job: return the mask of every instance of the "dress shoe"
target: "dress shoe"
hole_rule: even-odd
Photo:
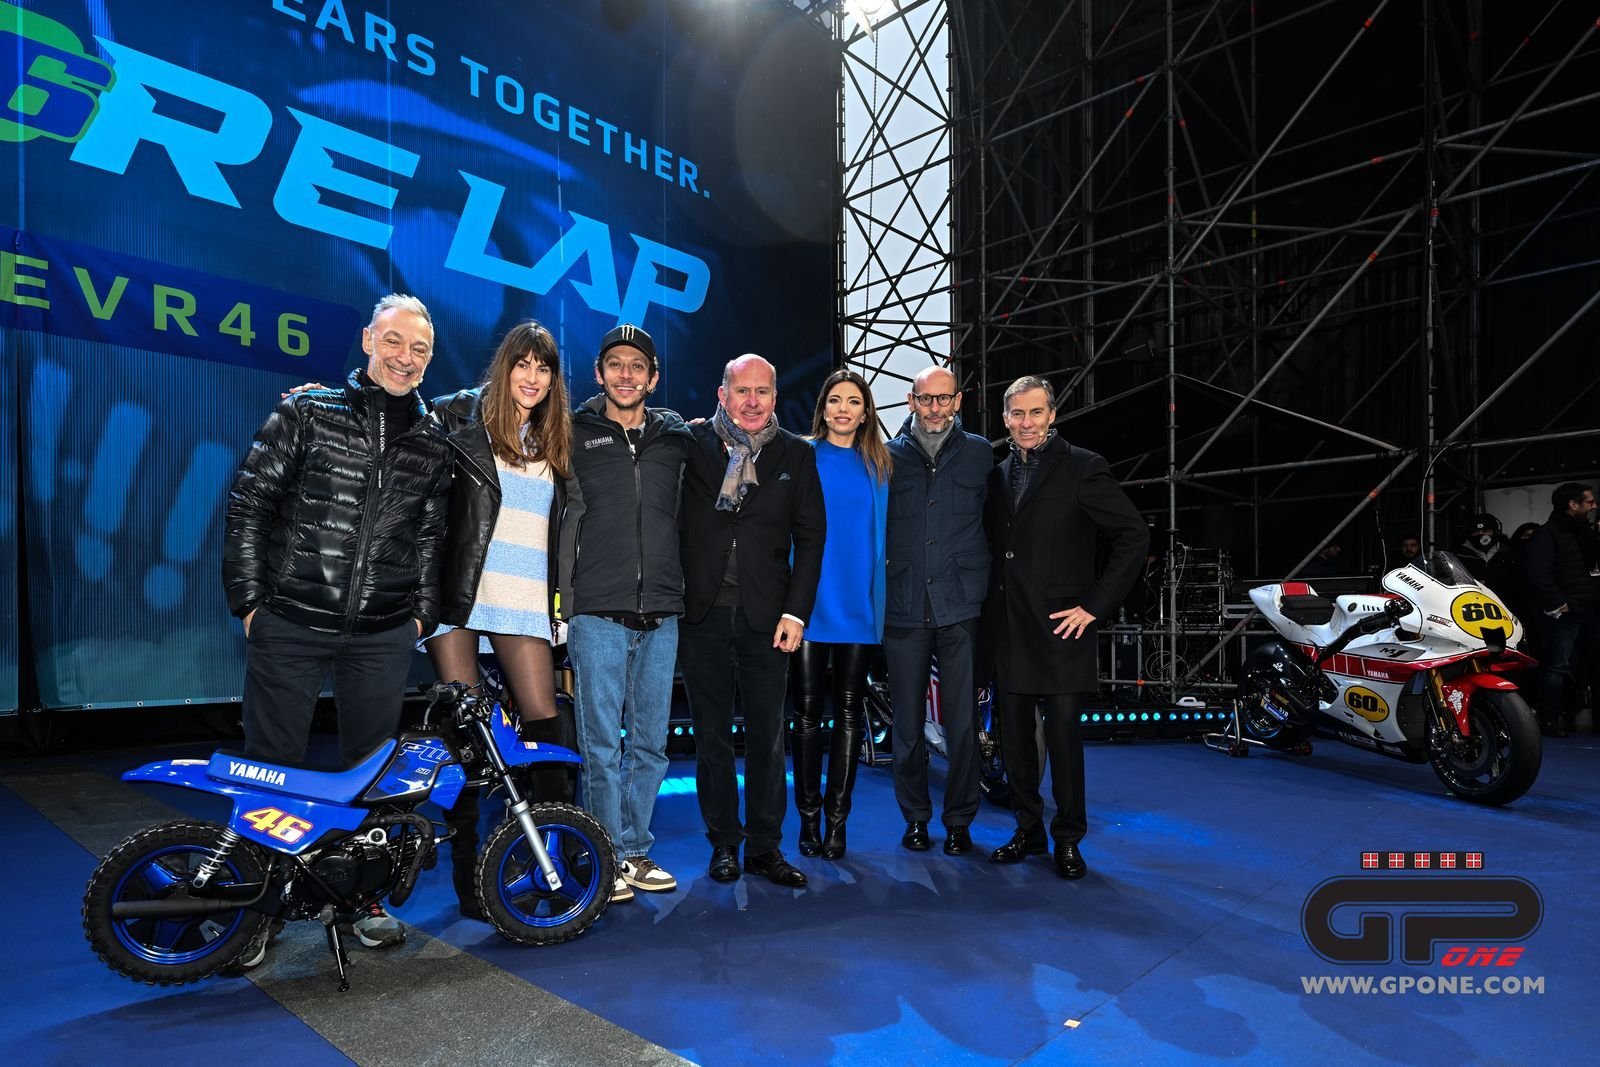
[[[1047,845],[1043,838],[1031,839],[1024,831],[1018,830],[1008,842],[997,849],[990,855],[990,861],[999,864],[1013,864],[1021,862],[1027,855],[1044,855],[1047,851]]]
[[[821,837],[821,817],[819,813],[808,816],[803,814],[800,818],[800,830],[798,838],[798,850],[802,855],[810,857],[816,856],[823,851],[823,845]]]
[[[948,855],[959,855],[971,852],[973,845],[968,826],[951,826],[946,828],[947,832],[943,847],[944,853]]]
[[[1057,845],[1054,852],[1054,861],[1057,874],[1062,878],[1072,880],[1083,878],[1088,872],[1088,868],[1076,844],[1061,843]]]
[[[836,860],[842,858],[846,851],[846,824],[843,818],[836,820],[829,818],[826,823],[826,831],[820,851],[823,858],[830,860]]]
[[[760,875],[777,885],[798,888],[807,885],[807,878],[799,869],[788,863],[783,853],[777,849],[753,856],[746,855],[744,868],[747,873]]]
[[[901,841],[902,847],[914,851],[924,851],[929,849],[931,845],[927,824],[920,821],[907,822],[906,830]]]
[[[737,848],[728,846],[718,846],[714,848],[709,866],[709,874],[715,882],[726,883],[735,881],[741,876]]]

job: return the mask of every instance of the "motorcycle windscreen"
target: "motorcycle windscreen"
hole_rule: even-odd
[[[1417,631],[1425,638],[1463,649],[1500,646],[1516,648],[1525,634],[1517,619],[1493,591],[1482,585],[1452,553],[1440,551],[1387,573],[1382,580],[1383,589],[1405,598],[1416,609],[1401,620],[1405,629]]]

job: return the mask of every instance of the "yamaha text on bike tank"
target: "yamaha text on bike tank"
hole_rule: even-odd
[[[1323,597],[1303,581],[1266,585],[1250,590],[1251,600],[1283,640],[1258,647],[1242,666],[1234,724],[1227,733],[1208,735],[1207,743],[1236,755],[1246,755],[1251,744],[1307,754],[1313,732],[1404,761],[1430,764],[1452,794],[1475,803],[1501,805],[1517,799],[1533,785],[1542,763],[1542,742],[1535,717],[1507,674],[1532,667],[1535,661],[1515,650],[1524,633],[1514,615],[1449,552],[1438,552],[1385,574],[1382,594]]]
[[[237,961],[270,921],[320,919],[337,964],[341,990],[348,988],[347,960],[335,926],[383,901],[398,906],[409,897],[422,870],[433,866],[442,836],[418,809],[428,800],[448,810],[468,786],[504,789],[508,817],[487,839],[477,867],[479,906],[500,934],[522,944],[553,944],[571,939],[589,927],[608,906],[617,871],[613,845],[593,816],[571,805],[528,801],[513,772],[534,763],[582,764],[581,757],[564,747],[520,741],[510,714],[476,687],[442,683],[429,690],[428,712],[420,730],[403,732],[349,771],[327,772],[270,764],[223,750],[206,759],[160,761],[126,773],[123,780],[161,783],[229,797],[233,810],[226,826],[187,819],[151,827],[115,846],[90,877],[82,909],[84,930],[95,951],[113,970],[136,980],[166,986],[210,977]]]

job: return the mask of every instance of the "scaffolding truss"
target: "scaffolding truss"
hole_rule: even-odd
[[[1599,471],[1591,336],[1600,295],[1600,151],[1589,134],[1600,120],[1600,32],[1592,6],[1567,0],[1503,6],[1478,0],[1321,0],[1275,9],[1243,0],[976,0],[952,2],[898,3],[872,35],[827,3],[842,52],[840,323],[843,359],[875,380],[880,401],[903,400],[903,382],[927,363],[951,360],[965,388],[967,428],[1001,439],[1000,394],[1017,375],[1043,373],[1056,385],[1063,427],[1137,389],[1165,386],[1165,405],[1089,446],[1107,454],[1159,531],[1170,559],[1222,501],[1252,573],[1294,574],[1334,538],[1381,562],[1385,530],[1369,517],[1420,524],[1427,543],[1448,545],[1451,519],[1478,506],[1485,487],[1587,477]],[[1179,673],[1176,591],[1168,590],[1164,684],[1171,690],[1195,682],[1224,640]],[[1328,432],[1288,446],[1259,416],[1262,403],[1296,412]],[[1226,392],[1233,400],[1201,424],[1178,401],[1185,377]],[[1348,431],[1387,447],[1352,445]]]

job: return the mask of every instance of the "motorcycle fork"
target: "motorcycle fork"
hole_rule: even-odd
[[[494,741],[489,723],[480,717],[473,724],[496,776],[507,793],[508,811],[518,822],[529,845],[536,863],[550,890],[559,890],[562,886],[562,881],[545,847],[536,825],[531,816],[531,802],[522,795]]]
[[[1426,691],[1428,696],[1428,706],[1433,719],[1435,734],[1446,745],[1459,734],[1453,717],[1449,711],[1442,684],[1442,680],[1437,670],[1427,671]]]

